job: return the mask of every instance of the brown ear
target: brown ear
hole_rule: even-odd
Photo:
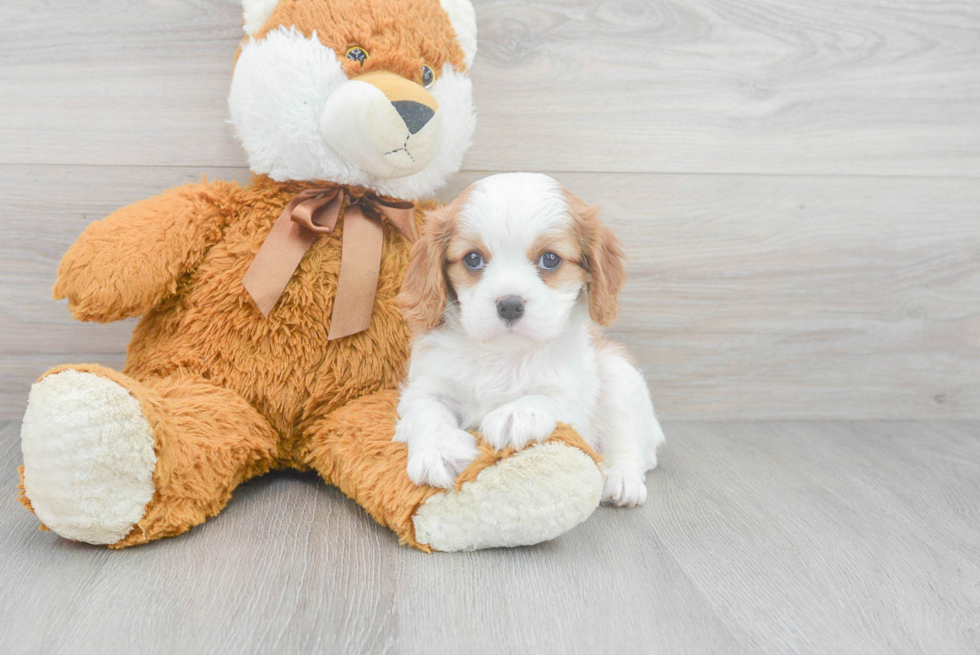
[[[599,220],[600,207],[588,205],[569,191],[565,190],[568,207],[582,250],[582,265],[590,275],[588,286],[589,309],[592,320],[603,326],[609,325],[615,320],[620,308],[618,296],[626,281],[625,256],[619,241],[612,231]]]
[[[453,232],[455,222],[454,203],[426,213],[421,236],[412,248],[409,265],[397,300],[401,306],[403,315],[412,329],[418,332],[430,330],[439,325],[446,306],[448,291],[445,269],[447,247]]]

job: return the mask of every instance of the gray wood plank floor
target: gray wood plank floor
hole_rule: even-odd
[[[475,0],[480,46],[472,77],[479,121],[474,143],[465,160],[466,170],[539,170],[568,171],[980,176],[980,39],[980,4],[966,0],[770,0],[764,3],[706,0],[680,3],[661,0]],[[235,49],[242,36],[240,3],[223,0],[102,0],[96,4],[65,0],[22,0],[0,3],[0,163],[218,167],[243,165],[245,156],[229,134],[226,100]]]
[[[71,543],[36,529],[35,520],[6,493],[0,501],[0,651],[7,653],[238,653],[283,652],[390,653],[532,652],[549,653],[978,653],[980,645],[980,422],[669,422],[661,467],[649,476],[650,501],[637,511],[602,508],[584,524],[557,541],[533,548],[431,556],[403,548],[352,503],[311,476],[278,473],[244,485],[224,514],[182,537],[118,553]],[[6,422],[0,430],[0,488],[13,489],[19,452],[19,424]]]

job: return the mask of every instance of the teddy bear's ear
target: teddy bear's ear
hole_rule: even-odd
[[[272,14],[278,4],[279,0],[242,0],[244,19],[244,30],[249,37],[253,36],[261,29]]]
[[[477,26],[474,8],[470,0],[440,0],[441,6],[448,16],[455,32],[458,42],[464,53],[464,62],[467,69],[471,67],[477,51]]]

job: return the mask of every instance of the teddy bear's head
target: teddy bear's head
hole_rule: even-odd
[[[252,170],[278,180],[327,181],[366,187],[384,195],[412,199],[430,194],[459,169],[472,137],[475,119],[468,71],[476,51],[476,19],[470,0],[243,0],[246,35],[234,70],[229,101],[232,124],[247,153]]]

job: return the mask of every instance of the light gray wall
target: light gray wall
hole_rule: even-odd
[[[629,343],[647,372],[661,416],[678,419],[763,418],[979,418],[980,398],[980,4],[922,0],[771,0],[764,2],[626,0],[525,2],[477,1],[481,49],[473,71],[480,125],[464,172],[444,197],[488,172],[529,169],[550,172],[589,201],[604,204],[606,219],[623,238],[632,261],[622,316],[613,333]],[[0,344],[0,418],[20,418],[30,381],[54,364],[89,360],[120,366],[132,322],[106,326],[76,324],[50,294],[58,259],[86,224],[120,206],[201,176],[247,180],[244,157],[226,123],[225,96],[241,23],[236,3],[220,0],[103,0],[97,3],[20,0],[0,5]]]

